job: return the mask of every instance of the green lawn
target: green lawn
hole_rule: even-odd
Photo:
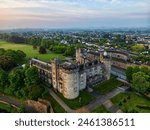
[[[104,105],[101,105],[97,107],[91,112],[96,113],[109,113],[109,112],[105,107]]]
[[[117,95],[110,100],[123,111],[127,113],[134,113],[132,112],[141,113],[150,113],[150,100],[144,97],[142,97],[133,93],[121,93]]]
[[[57,94],[70,108],[75,109],[79,108],[88,104],[92,101],[94,100],[94,96],[93,98],[88,92],[84,91],[80,91],[80,95],[75,99],[71,100],[64,98],[64,96],[62,94],[58,93]]]
[[[34,49],[33,49],[32,45],[21,44],[9,43],[4,41],[0,41],[0,48],[9,49],[16,50],[20,50],[24,52],[25,54],[26,52],[27,57],[27,61],[30,57],[31,58],[35,57],[40,59],[41,60],[46,62],[50,62],[50,60],[54,58],[58,58],[62,60],[63,60],[66,58],[60,54],[56,54],[52,52],[48,51],[47,54],[39,54],[38,50]]]
[[[65,113],[65,111],[58,103],[48,92],[44,94],[43,97],[45,99],[49,101],[50,101],[51,104],[55,113]]]
[[[111,79],[104,82],[94,87],[94,90],[100,92],[101,94],[105,94],[120,86],[121,86],[122,82],[121,82],[114,78],[111,78]]]

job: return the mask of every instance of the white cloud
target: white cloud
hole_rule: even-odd
[[[130,19],[140,19],[140,18],[144,19],[148,17],[149,12],[149,8],[148,4],[144,0],[139,2],[139,0],[137,0],[134,4],[134,0],[81,0],[0,0],[0,21],[11,21],[15,21],[17,22],[15,23],[23,22],[22,24],[26,22],[29,26],[30,20],[32,24],[34,21],[37,26],[38,22],[42,25],[42,20],[44,25],[45,21],[49,22],[48,23],[54,24],[75,23],[73,22],[81,23],[79,22],[87,23],[104,20],[119,19],[129,20]]]

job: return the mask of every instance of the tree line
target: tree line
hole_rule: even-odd
[[[71,56],[75,55],[75,53],[76,45],[72,45],[68,44],[69,45],[63,44],[62,45],[59,41],[52,39],[48,38],[44,38],[40,36],[21,36],[18,34],[0,34],[0,39],[4,40],[8,42],[20,44],[22,43],[23,44],[28,44],[33,45],[34,50],[35,49],[39,48],[39,53],[43,54],[46,53],[46,50],[53,51],[55,53],[59,54],[63,54],[65,56]]]

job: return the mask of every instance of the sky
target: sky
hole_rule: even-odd
[[[0,29],[17,28],[105,28],[134,27],[150,27],[150,0],[0,0]]]

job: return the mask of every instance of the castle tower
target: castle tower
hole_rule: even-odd
[[[111,75],[111,56],[106,53],[108,52],[104,52],[103,55],[103,61],[102,61],[104,65],[104,77],[107,79],[105,80],[109,80]],[[101,56],[101,58],[102,58],[102,57]]]
[[[81,56],[80,58],[81,53],[81,49],[79,48],[77,48],[76,51],[76,61],[77,63],[81,63]]]
[[[59,72],[59,60],[57,59],[55,59],[51,61],[52,69],[52,84],[54,89],[57,90],[58,90],[58,80],[59,76],[58,78],[59,74],[58,76]]]
[[[63,93],[62,93],[65,98],[70,99],[74,99],[78,97],[79,95],[79,75],[78,68],[74,67],[68,66],[68,68],[61,68],[62,72],[64,76],[63,77],[63,81],[64,85],[63,89]]]

